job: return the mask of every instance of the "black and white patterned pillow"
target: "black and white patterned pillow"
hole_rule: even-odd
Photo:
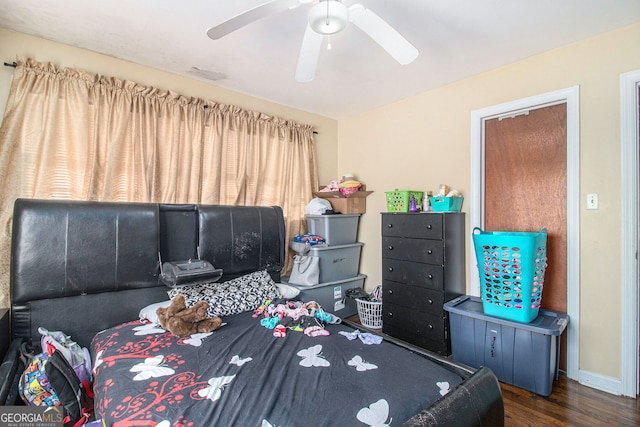
[[[279,291],[275,283],[266,270],[252,273],[224,282],[205,283],[172,288],[168,292],[169,297],[173,298],[179,294],[184,295],[186,306],[190,307],[199,301],[207,301],[209,305],[207,317],[222,317],[242,312],[255,310],[266,300],[279,296]]]

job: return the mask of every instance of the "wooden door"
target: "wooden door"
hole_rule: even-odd
[[[567,312],[567,176],[566,103],[531,110],[526,114],[500,119],[496,118],[485,122],[485,231],[538,231],[542,228],[547,228],[547,251],[548,265],[545,275],[542,299],[542,308],[563,312]]]

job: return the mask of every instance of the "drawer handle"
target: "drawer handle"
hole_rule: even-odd
[[[433,254],[433,251],[432,250],[428,250],[427,252],[429,255]]]
[[[389,312],[388,314],[390,318],[391,317],[393,316],[393,312]]]
[[[388,250],[393,250],[394,249],[392,245],[389,245],[388,248]]]
[[[392,224],[388,224],[387,226],[388,228],[392,228],[394,226]]]
[[[393,267],[389,267],[388,270],[389,272],[393,272],[394,270],[394,268]]]
[[[428,299],[428,302],[431,306],[433,304],[433,300],[432,299]]]
[[[432,280],[433,279],[433,275],[432,274],[428,274],[428,279]]]
[[[432,330],[434,329],[433,325],[429,324],[428,327],[431,331]]]
[[[432,225],[430,224],[429,224],[427,225],[427,229],[430,229],[428,230],[432,229]]]
[[[389,290],[388,292],[389,294],[393,294],[393,290]]]

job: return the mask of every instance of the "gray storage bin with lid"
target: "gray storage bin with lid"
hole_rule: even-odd
[[[353,244],[334,246],[324,245],[311,246],[308,256],[320,257],[319,266],[319,282],[323,283],[336,281],[354,277],[358,275],[360,255],[363,243],[353,243]]]
[[[362,288],[366,275],[360,274],[354,277],[311,286],[292,285],[302,292],[295,298],[304,302],[315,301],[319,303],[325,311],[333,314],[339,317],[344,318],[357,314],[357,308],[356,301],[352,298],[346,297],[345,292],[350,289],[358,288]]]
[[[328,245],[333,246],[349,244],[355,243],[357,238],[358,223],[361,214],[338,214],[334,215],[306,215],[307,224],[309,233],[323,237]]]
[[[468,296],[461,296],[444,304],[444,308],[449,312],[450,330],[453,360],[477,368],[484,366],[489,367],[500,381],[546,396],[551,393],[554,379],[558,378],[558,371],[560,336],[565,329],[569,320],[566,314],[548,310],[540,310],[538,315],[530,324],[502,319],[484,314],[483,305],[480,298]]]

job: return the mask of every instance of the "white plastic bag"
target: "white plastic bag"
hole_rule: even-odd
[[[332,210],[332,206],[328,200],[321,198],[314,198],[306,205],[305,209],[305,213],[311,215],[320,215],[324,214],[324,212],[328,210]]]

